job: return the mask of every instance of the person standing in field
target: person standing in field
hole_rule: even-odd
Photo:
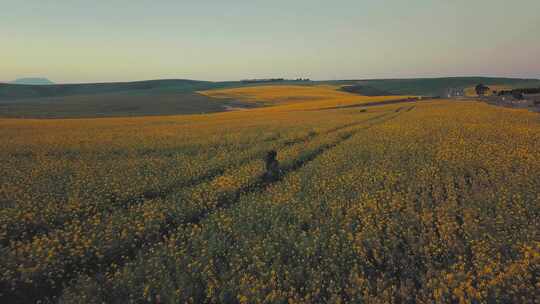
[[[278,180],[280,175],[279,163],[277,159],[276,160],[277,154],[276,150],[272,150],[267,153],[265,160],[266,164],[265,182],[272,182]]]

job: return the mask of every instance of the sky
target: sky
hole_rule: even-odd
[[[23,77],[45,77],[59,83],[124,81],[148,79],[177,78],[208,80],[231,80],[278,77],[292,78],[303,77],[320,80],[339,79],[396,78],[452,76],[500,76],[540,78],[540,1],[536,0],[312,0],[199,0],[195,1],[175,0],[94,0],[0,0],[0,81],[9,81]]]

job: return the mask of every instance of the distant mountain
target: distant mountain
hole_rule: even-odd
[[[14,80],[16,81],[11,82],[12,84],[31,85],[52,85],[55,83],[46,78],[38,77],[29,77],[27,78],[21,78]]]

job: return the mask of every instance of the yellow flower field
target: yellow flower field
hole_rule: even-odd
[[[288,85],[268,85],[264,86],[246,87],[227,89],[217,89],[199,92],[200,93],[211,97],[233,99],[245,102],[254,103],[258,103],[264,105],[278,105],[281,107],[273,107],[274,110],[309,109],[314,109],[328,107],[344,106],[382,101],[395,100],[407,98],[407,96],[380,96],[374,97],[362,96],[339,91],[339,86],[323,85],[308,86]]]
[[[56,302],[125,303],[406,303],[535,302],[540,283],[540,115],[526,111],[495,107],[479,102],[440,100],[405,102],[406,96],[366,97],[341,92],[330,86],[263,86],[201,92],[219,100],[223,97],[268,105],[250,110],[201,115],[123,118],[46,120],[0,119],[0,170],[0,299],[2,303]],[[277,150],[281,173],[279,180],[269,181],[264,178],[264,155],[271,150]],[[373,104],[391,100],[401,101],[394,104]]]

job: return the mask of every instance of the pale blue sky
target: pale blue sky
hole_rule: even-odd
[[[175,78],[214,80],[228,80],[265,77],[309,77],[313,79],[334,79],[476,75],[540,77],[540,0],[534,0],[407,0],[275,1],[245,0],[152,1],[140,0],[81,1],[73,0],[0,0],[0,82],[22,77],[43,76],[57,82],[83,82]]]

